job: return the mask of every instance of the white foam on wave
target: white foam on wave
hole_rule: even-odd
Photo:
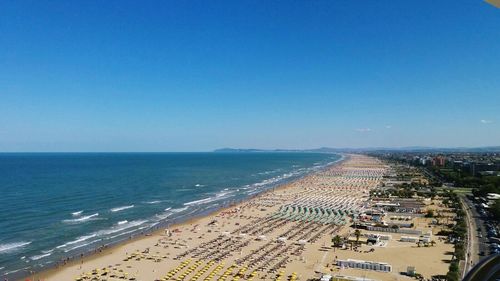
[[[180,208],[172,209],[170,211],[173,213],[178,213],[184,211],[188,209],[188,207],[184,207]]]
[[[239,192],[239,189],[233,190],[229,190],[228,188],[224,188],[223,190],[215,194],[215,196],[202,199],[196,200],[182,204],[185,206],[193,206],[210,203],[216,201],[222,200],[232,196],[233,193],[238,192]]]
[[[157,214],[156,217],[161,220],[163,220],[171,216],[173,214],[171,213],[166,213],[162,214]]]
[[[263,191],[261,190],[255,190],[247,192],[247,195],[251,196],[259,193]]]
[[[215,196],[217,200],[224,199],[222,198],[230,197],[234,192],[238,192],[239,190],[240,189],[232,190],[228,190],[227,188],[217,193],[216,194]]]
[[[164,213],[154,215],[159,219],[162,220],[164,220],[176,213],[179,213],[184,211],[188,209],[190,207],[188,206],[184,206],[186,207],[176,208],[172,209],[172,207],[169,207],[164,210],[166,212]]]
[[[83,242],[91,238],[96,237],[96,233],[84,236],[81,236],[77,238],[78,239],[66,243],[58,246],[57,245],[56,249],[59,249],[67,247],[67,246]]]
[[[285,180],[291,177],[301,175],[299,174],[303,174],[303,171],[301,169],[297,169],[299,170],[288,172],[290,173],[285,173],[281,175],[273,177],[251,185],[252,188],[261,188],[270,185],[275,184],[283,180]]]
[[[108,229],[97,231],[95,234],[99,236],[103,236],[112,234],[134,227],[139,226],[149,221],[145,220],[137,220],[135,221],[131,221],[118,226],[115,226]]]
[[[195,187],[203,187],[206,185],[199,184],[195,184]]]
[[[30,257],[30,259],[34,261],[37,260],[41,259],[45,257],[47,257],[51,255],[51,253],[43,253],[45,254],[37,255]]]
[[[110,209],[111,212],[116,212],[132,208],[135,206],[133,205],[130,205],[126,206],[118,207]]]
[[[5,276],[10,274],[18,272],[29,268],[30,267],[24,267],[26,268],[22,268],[10,271],[4,273]]]
[[[157,218],[161,220],[167,219],[167,218],[171,216],[175,213],[178,213],[186,210],[190,207],[184,207],[180,208],[172,209],[172,207],[167,207],[169,208],[164,209],[165,213],[157,214],[156,215]]]
[[[92,241],[91,241],[87,243],[81,244],[65,250],[64,251],[64,252],[68,253],[67,252],[80,248],[93,244],[102,240],[103,239],[97,239]]]
[[[144,203],[149,204],[158,204],[162,202],[161,200],[154,200],[152,201],[147,201]]]
[[[98,216],[99,216],[99,213],[96,213],[91,215],[80,217],[75,219],[71,219],[63,220],[63,222],[68,223],[76,223],[85,222],[93,219]]]
[[[148,226],[142,226],[144,227],[139,227],[139,228],[124,232],[118,234],[113,236],[110,236],[109,239],[113,239],[117,237],[132,233],[143,229],[148,228]]]
[[[71,216],[80,216],[82,214],[83,210],[74,212],[70,213],[73,215]]]
[[[103,240],[105,238],[113,238],[111,237],[106,237],[109,235],[121,232],[125,230],[139,226],[147,222],[147,220],[141,220],[133,221],[129,222],[125,220],[117,223],[116,225],[107,229],[97,231],[87,235],[79,237],[75,240],[60,245],[53,249],[49,251],[43,253],[49,254],[56,249],[62,249],[67,252],[90,245]],[[85,241],[95,237],[99,238],[89,242]],[[138,229],[133,230],[129,232],[137,231]],[[72,246],[71,248],[68,246]]]
[[[185,206],[199,205],[200,204],[208,203],[214,200],[214,198],[210,197],[202,199],[189,202],[182,204]]]
[[[17,242],[2,244],[0,244],[0,254],[5,253],[10,253],[19,250],[19,249],[28,245],[31,244],[31,241],[27,242],[25,241],[21,241],[23,242]]]

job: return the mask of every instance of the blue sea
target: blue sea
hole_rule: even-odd
[[[35,271],[52,266],[61,259],[78,256],[102,245],[112,244],[168,224],[190,218],[257,194],[265,190],[323,168],[339,160],[340,155],[313,153],[57,153],[17,154],[0,154],[0,277],[19,277],[31,270]]]

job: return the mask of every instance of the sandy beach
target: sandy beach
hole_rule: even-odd
[[[99,253],[34,275],[35,280],[204,280],[305,280],[319,277],[323,274],[338,274],[370,278],[376,280],[411,280],[399,274],[409,265],[415,266],[425,277],[435,274],[446,273],[448,265],[442,261],[448,258],[445,253],[452,250],[452,246],[438,240],[435,247],[417,248],[415,244],[399,242],[400,234],[393,234],[392,240],[383,246],[360,245],[356,250],[333,248],[331,240],[333,235],[352,236],[352,218],[368,209],[369,190],[378,185],[387,169],[379,160],[362,155],[349,155],[343,162],[245,201],[237,205],[216,212],[208,216],[185,222],[104,250]],[[342,259],[355,259],[391,263],[393,272],[383,272],[337,267],[336,262]]]

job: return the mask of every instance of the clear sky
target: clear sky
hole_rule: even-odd
[[[500,10],[480,0],[346,1],[122,1],[6,1],[0,1],[0,151],[203,151],[223,147],[263,148],[364,147],[383,146],[473,146],[500,145]]]

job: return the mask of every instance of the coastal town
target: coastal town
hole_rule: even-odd
[[[168,227],[157,232],[106,250],[99,254],[77,260],[59,268],[44,272],[32,277],[42,280],[178,280],[220,280],[320,280],[324,281],[391,280],[460,280],[483,256],[495,253],[498,245],[493,243],[489,252],[472,247],[470,239],[478,239],[476,233],[468,233],[469,223],[474,223],[478,229],[489,231],[488,237],[495,239],[499,224],[474,222],[463,200],[479,201],[483,199],[469,199],[450,187],[436,186],[436,180],[439,176],[403,160],[400,156],[347,154],[342,162],[219,211],[208,216]],[[418,160],[412,155],[411,161]]]

